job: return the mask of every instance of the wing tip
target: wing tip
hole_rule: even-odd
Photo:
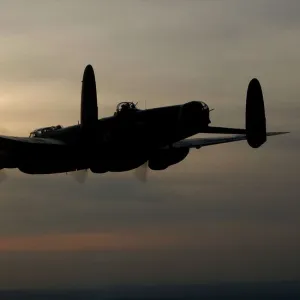
[[[269,132],[268,131],[267,136],[271,136],[280,135],[291,133],[288,131],[284,132]]]

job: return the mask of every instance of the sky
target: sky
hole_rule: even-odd
[[[261,149],[252,149],[244,142],[214,146],[192,151],[184,161],[161,172],[149,172],[149,181],[145,184],[136,181],[132,172],[97,175],[90,174],[85,185],[78,184],[70,175],[29,176],[13,170],[6,171],[8,179],[1,184],[0,211],[0,288],[33,288],[96,287],[106,285],[130,284],[197,283],[221,281],[251,281],[300,280],[300,192],[299,188],[300,110],[299,70],[300,66],[300,39],[299,0],[285,0],[169,1],[165,0],[89,1],[65,0],[58,1],[18,0],[10,1],[2,0],[0,14],[0,134],[28,136],[30,131],[38,127],[60,124],[64,126],[75,124],[79,119],[81,81],[84,68],[88,63],[93,65],[97,81],[99,117],[110,116],[120,101],[139,101],[139,108],[173,105],[195,100],[205,101],[214,110],[211,114],[212,125],[220,126],[244,127],[246,89],[251,78],[257,77],[263,86],[269,131],[292,131],[289,135],[270,138]]]

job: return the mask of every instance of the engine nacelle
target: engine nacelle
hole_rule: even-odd
[[[11,156],[8,154],[4,152],[0,152],[0,170],[5,168],[12,169],[17,167],[17,164],[13,156]]]
[[[149,168],[153,170],[163,170],[167,168],[172,165],[179,163],[181,161],[186,158],[189,153],[189,148],[182,148],[180,149],[173,148],[169,149],[166,149],[158,150],[155,154],[150,157],[148,164]]]
[[[108,170],[107,166],[104,166],[104,165],[100,163],[101,164],[94,163],[96,164],[93,164],[90,168],[91,172],[93,173],[100,174],[107,173],[108,171]]]
[[[20,164],[18,168],[21,172],[28,174],[48,174],[61,173],[65,173],[75,171],[77,170],[77,168],[72,162],[62,161],[28,161],[28,162]]]
[[[90,168],[91,172],[96,173],[117,172],[123,172],[132,170],[142,165],[147,160],[144,158],[130,156],[116,155],[115,159],[109,160],[104,160],[106,161],[101,160],[92,162]]]

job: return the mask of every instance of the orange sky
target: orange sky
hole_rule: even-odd
[[[0,238],[0,252],[45,252],[80,251],[124,251],[163,248],[170,246],[174,247],[182,242],[175,236],[171,237],[166,235],[162,236],[157,233],[150,235],[109,233],[105,234],[89,233],[85,233],[81,234],[59,234],[18,237],[4,237]]]

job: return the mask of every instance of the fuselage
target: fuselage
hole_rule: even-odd
[[[25,173],[54,173],[67,172],[79,169],[91,169],[98,173],[110,171],[126,171],[137,167],[147,161],[156,150],[169,145],[175,142],[196,134],[209,125],[209,109],[201,102],[194,101],[181,105],[168,106],[144,110],[138,110],[121,113],[110,117],[99,119],[93,127],[83,133],[81,125],[76,125],[45,133],[40,137],[58,140],[62,141],[68,145],[67,147],[53,147],[53,149],[46,147],[36,152],[29,148],[23,150],[18,156],[18,168]]]
[[[96,128],[91,129],[92,134],[89,138],[98,147],[112,147],[118,145],[124,148],[148,147],[153,148],[162,147],[196,134],[210,123],[208,111],[203,111],[203,105],[201,102],[193,101],[182,105],[169,106],[144,110],[130,111],[123,115],[113,116],[100,119],[97,121]],[[68,127],[59,130],[46,133],[41,137],[57,139],[65,142],[71,145],[78,147],[83,138],[80,124]]]

